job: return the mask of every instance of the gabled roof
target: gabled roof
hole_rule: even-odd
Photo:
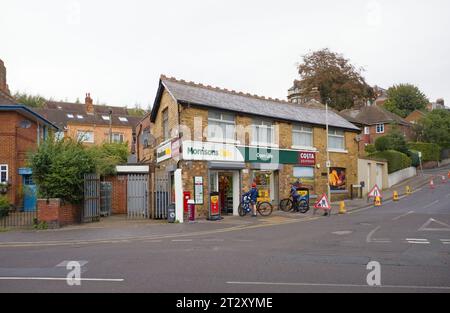
[[[66,127],[68,123],[79,124],[106,125],[110,124],[109,120],[105,120],[102,116],[109,116],[109,111],[112,110],[112,116],[111,121],[113,126],[123,126],[135,128],[141,118],[140,117],[130,116],[126,107],[118,107],[98,105],[94,105],[94,114],[87,114],[85,103],[73,103],[63,102],[47,101],[44,107],[37,111],[62,128]],[[78,118],[79,116],[83,118]]]
[[[34,110],[24,105],[18,104],[5,104],[7,105],[0,104],[0,111],[15,111],[32,120],[38,120],[39,122],[55,129],[58,129],[58,126],[50,121]]]
[[[365,106],[357,109],[349,109],[341,111],[339,114],[348,120],[354,123],[365,125],[373,125],[381,123],[395,123],[407,126],[411,124],[401,117],[387,110],[380,106],[376,105],[369,106]]]
[[[295,104],[277,99],[267,98],[219,88],[212,87],[167,77],[161,76],[158,92],[151,113],[151,121],[155,121],[164,89],[166,89],[178,103],[186,105],[192,105],[229,111],[233,112],[294,122],[301,122],[324,126],[325,124],[325,110],[316,104],[306,105]],[[355,131],[360,130],[355,126],[331,110],[329,112],[329,125],[333,127],[342,128]]]

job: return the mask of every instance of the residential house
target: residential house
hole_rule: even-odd
[[[445,103],[444,99],[440,98],[441,99],[438,99],[434,102],[432,102],[427,105],[427,109],[428,111],[432,111],[438,109],[445,109]]]
[[[7,197],[10,202],[18,208],[22,208],[26,211],[34,211],[36,208],[36,188],[32,179],[32,170],[28,167],[27,158],[29,153],[35,150],[40,143],[48,137],[49,133],[57,130],[57,126],[35,111],[23,105],[17,103],[10,94],[6,82],[6,69],[0,59],[0,184],[9,188],[0,188]],[[26,193],[24,189],[28,189]]]
[[[426,113],[422,112],[424,111],[417,110],[415,110],[409,114],[405,119],[407,121],[412,124],[417,124],[417,122],[421,119],[426,116]]]
[[[271,201],[276,208],[281,199],[288,197],[291,184],[298,182],[309,190],[313,200],[327,191],[327,182],[330,181],[333,200],[347,198],[352,185],[357,183],[358,144],[356,138],[361,130],[334,112],[329,113],[329,134],[326,133],[324,106],[304,105],[227,90],[161,76],[157,95],[146,125],[150,124],[150,132],[155,141],[150,152],[141,156],[146,159],[149,154],[155,164],[155,198],[153,210],[164,210],[168,204],[176,202],[176,190],[183,190],[184,196],[196,200],[196,215],[202,217],[209,216],[209,210],[215,210],[219,207],[223,214],[237,214],[242,192],[249,190],[253,182],[257,184],[260,198]],[[331,165],[328,170],[326,144],[328,136]],[[182,186],[177,186],[175,174],[181,170]],[[214,200],[218,194],[219,201]]]
[[[364,155],[365,146],[369,144],[374,144],[376,139],[389,133],[392,129],[396,128],[404,135],[407,140],[413,139],[413,135],[412,124],[399,116],[385,109],[379,105],[367,105],[362,107],[344,110],[340,112],[340,115],[349,121],[361,128],[361,132],[358,138],[359,142],[359,147],[361,155]]]
[[[44,107],[38,111],[49,120],[56,124],[61,129],[57,134],[58,138],[68,137],[76,140],[80,140],[87,145],[99,145],[106,142],[127,143],[131,153],[134,153],[135,131],[135,127],[141,118],[130,115],[126,107],[118,107],[102,105],[94,105],[90,93],[86,94],[85,103],[74,103],[51,101],[47,101]]]

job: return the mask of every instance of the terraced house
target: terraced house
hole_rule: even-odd
[[[299,104],[232,91],[161,76],[157,95],[150,116],[150,131],[154,144],[148,147],[145,158],[156,164],[154,186],[156,198],[153,202],[153,217],[164,217],[159,215],[167,206],[178,201],[181,189],[184,197],[195,200],[197,217],[207,217],[211,206],[211,195],[219,196],[219,207],[222,213],[237,215],[242,192],[249,190],[253,181],[257,184],[260,197],[269,200],[277,207],[280,199],[288,197],[291,184],[298,181],[308,188],[314,197],[327,191],[327,183],[329,179],[334,199],[349,196],[350,185],[357,184],[358,143],[355,139],[360,129],[330,110],[328,119],[330,128],[327,135],[325,123],[326,119],[325,108],[318,103]],[[327,136],[331,162],[329,169],[326,163],[326,148]],[[177,186],[176,172],[181,173],[181,186]]]

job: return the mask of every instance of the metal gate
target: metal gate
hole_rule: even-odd
[[[100,215],[103,216],[111,216],[112,214],[112,183],[110,182],[101,182],[100,185]]]
[[[154,195],[155,203],[155,219],[167,219],[168,215],[168,209],[170,197],[170,184],[169,175],[166,173],[159,174],[155,177],[155,197]]]
[[[149,178],[148,174],[129,174],[127,182],[127,210],[128,218],[133,219],[145,218],[149,218],[148,201],[148,186]]]
[[[92,222],[99,221],[100,217],[100,176],[96,174],[84,174],[84,205],[83,209],[82,222]]]

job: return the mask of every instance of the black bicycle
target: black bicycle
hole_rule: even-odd
[[[280,205],[280,209],[285,212],[291,212],[289,211],[299,212],[303,214],[307,213],[310,209],[310,207],[306,196],[301,197],[298,201],[293,201],[292,196],[288,198],[281,200]]]
[[[248,195],[244,195],[238,209],[239,215],[242,217],[252,212],[251,206],[250,203],[250,198]],[[271,203],[267,202],[258,202],[256,205],[256,209],[258,213],[262,216],[269,216],[271,215],[273,211],[273,207]]]

